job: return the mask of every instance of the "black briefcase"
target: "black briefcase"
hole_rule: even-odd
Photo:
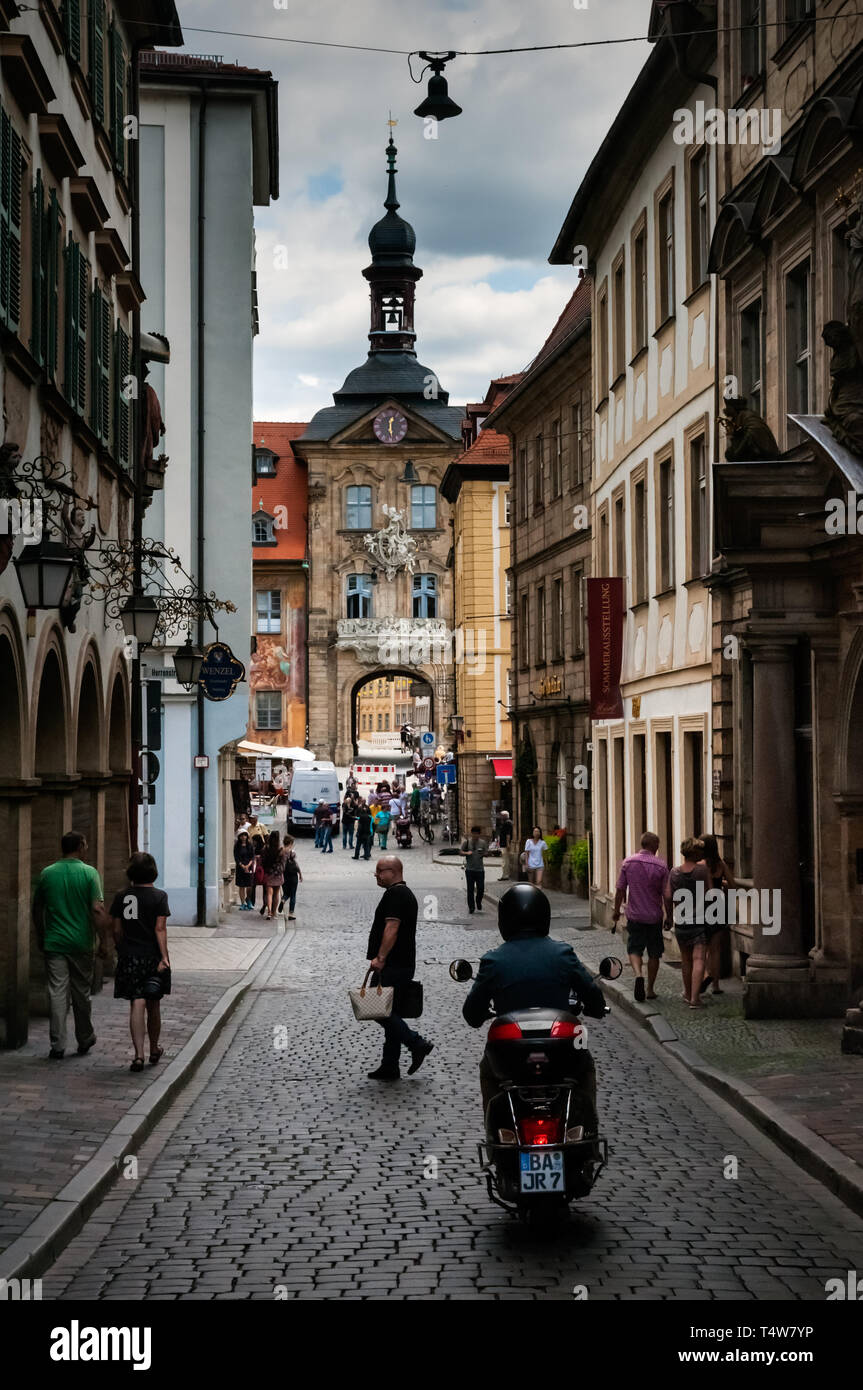
[[[421,1017],[423,1010],[423,987],[421,981],[413,980],[395,988],[393,1011],[401,1017],[413,1019]]]

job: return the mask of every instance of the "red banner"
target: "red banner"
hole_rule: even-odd
[[[620,686],[623,646],[624,614],[624,580],[620,577],[610,578],[591,578],[587,580],[588,598],[588,631],[590,678],[590,716],[593,720],[623,717],[624,709]]]

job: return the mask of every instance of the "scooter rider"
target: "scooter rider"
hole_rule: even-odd
[[[490,1005],[493,1000],[496,1015],[541,1006],[568,1011],[570,991],[575,991],[587,1016],[604,1017],[605,997],[570,945],[550,938],[550,901],[540,889],[527,883],[517,883],[505,893],[498,904],[498,925],[505,944],[482,956],[477,977],[463,1005],[463,1017],[472,1028],[480,1027],[491,1015]],[[596,1117],[596,1075],[592,1057],[587,1050],[573,1050],[573,1075],[590,1101]],[[484,1055],[480,1065],[480,1080],[484,1110],[500,1088]]]

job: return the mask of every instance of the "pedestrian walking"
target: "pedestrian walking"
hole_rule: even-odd
[[[414,824],[418,824],[421,801],[419,786],[415,784],[410,795],[410,818]]]
[[[254,854],[254,883],[251,900],[253,910],[256,905],[258,887],[262,887],[262,899],[264,877],[261,859],[265,846],[264,833],[260,831],[251,835],[251,841]],[[263,915],[265,908],[265,902],[260,909],[260,914]]]
[[[61,1060],[65,1053],[68,1009],[71,1001],[78,1054],[86,1054],[96,1041],[91,1014],[91,989],[95,954],[107,959],[110,918],[105,910],[101,879],[96,869],[83,861],[88,849],[86,837],[81,832],[69,831],[61,839],[62,858],[41,870],[34,895],[33,912],[38,947],[45,955],[50,1022],[50,1059]]]
[[[272,919],[273,913],[279,900],[277,889],[282,889],[284,882],[284,868],[286,856],[281,846],[279,832],[274,830],[269,836],[260,858],[260,864],[263,871],[264,899],[264,910],[268,921]]]
[[[392,855],[384,855],[377,861],[375,872],[376,881],[384,891],[376,909],[368,942],[367,957],[374,972],[371,982],[372,986],[394,987],[393,1009],[388,1018],[379,1021],[385,1033],[381,1066],[368,1074],[370,1079],[388,1081],[400,1080],[400,1057],[402,1045],[410,1051],[411,1059],[407,1074],[414,1074],[435,1045],[410,1028],[398,1011],[401,1003],[399,994],[413,979],[416,966],[416,927],[418,912],[417,899],[404,881],[402,860]]]
[[[370,859],[373,843],[373,818],[368,806],[365,801],[361,801],[357,812],[356,825],[356,843],[354,855],[355,860],[359,858],[361,849],[366,860]]]
[[[468,912],[472,915],[475,910],[481,911],[485,884],[484,856],[488,849],[488,842],[481,838],[480,826],[472,826],[469,837],[465,837],[461,843],[460,852],[464,857]]]
[[[325,803],[321,803],[322,807],[320,823],[321,831],[321,852],[325,854],[328,853],[333,853],[332,834],[333,824],[333,816],[331,807]]]
[[[720,986],[722,951],[728,928],[728,917],[725,911],[723,921],[716,924],[706,924],[707,943],[706,948],[706,971],[701,987],[701,994],[712,984],[711,994],[724,994]],[[718,890],[723,894],[723,899],[727,903],[726,891],[737,887],[736,879],[720,855],[716,837],[712,834],[703,834],[701,838],[704,849],[704,860],[710,879],[710,888]]]
[[[241,897],[240,910],[249,911],[253,910],[255,891],[254,867],[255,863],[255,851],[249,834],[242,830],[237,837],[234,847],[235,881]]]
[[[422,757],[419,751],[415,749],[412,756],[412,764],[414,775],[418,777],[420,768],[422,761]]]
[[[496,827],[497,835],[501,851],[502,868],[501,879],[508,880],[511,876],[511,852],[510,848],[514,833],[514,827],[508,812],[503,809],[498,815]]]
[[[329,805],[321,799],[313,815],[313,822],[315,826],[315,848],[322,848],[324,840],[324,826],[326,822],[331,820],[331,813]]]
[[[526,840],[524,848],[525,862],[529,883],[541,888],[544,866],[543,852],[548,847],[542,836],[542,832],[540,826],[534,826],[531,837]]]
[[[146,1032],[149,1042],[149,1063],[156,1066],[165,1051],[160,1044],[161,1028],[161,999],[171,993],[171,973],[167,939],[167,920],[170,910],[166,893],[154,886],[159,873],[155,859],[148,853],[137,852],[132,855],[126,870],[128,886],[115,895],[110,910],[113,934],[117,950],[114,997],[130,1001],[130,1030],[135,1054],[129,1071],[140,1072],[144,1067],[144,1041]]]
[[[387,848],[387,843],[388,831],[391,819],[391,813],[382,806],[375,815],[373,823],[375,831],[378,835],[379,841],[379,847],[384,850]]]
[[[283,848],[285,853],[283,894],[280,906],[280,911],[284,912],[285,901],[288,903],[287,920],[295,920],[295,909],[298,884],[303,881],[301,872],[294,849],[295,842],[293,836],[285,835],[283,839]]]
[[[700,996],[705,966],[707,932],[704,922],[704,896],[710,887],[710,873],[703,860],[704,846],[700,839],[688,838],[681,845],[682,863],[671,870],[665,892],[666,915],[674,924],[674,929],[680,951],[683,982],[683,997],[691,1009],[702,1007]],[[697,885],[703,883],[700,904]]]
[[[342,849],[354,848],[354,830],[356,814],[356,800],[352,792],[348,792],[343,800],[341,813],[342,835]]]
[[[663,921],[665,914],[665,893],[668,877],[668,864],[658,856],[659,837],[652,832],[645,832],[641,838],[641,850],[622,861],[617,882],[612,919],[614,932],[625,900],[628,935],[627,950],[635,976],[634,995],[637,1002],[655,998],[655,982],[664,948],[663,935]],[[645,950],[648,956],[647,993],[642,971]]]

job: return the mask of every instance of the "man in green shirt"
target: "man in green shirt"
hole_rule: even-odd
[[[99,938],[98,956],[105,959],[110,920],[104,908],[102,883],[97,870],[82,860],[88,849],[86,838],[79,832],[69,831],[61,839],[62,858],[45,868],[40,874],[33,901],[33,913],[39,947],[45,953],[50,1016],[50,1058],[60,1060],[65,1054],[67,1015],[71,998],[79,1054],[87,1053],[96,1041],[91,1018],[90,995],[97,933]]]

